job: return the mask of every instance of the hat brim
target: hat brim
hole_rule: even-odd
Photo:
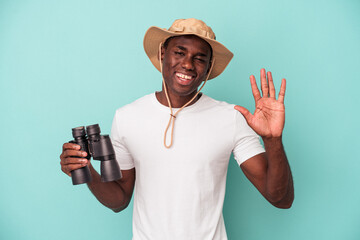
[[[168,38],[173,36],[190,35],[195,35],[201,38],[209,43],[212,48],[213,54],[214,59],[215,57],[215,62],[212,71],[209,76],[209,79],[213,79],[222,73],[225,69],[233,57],[233,53],[227,49],[224,45],[215,40],[204,37],[195,33],[176,33],[154,26],[149,28],[145,34],[143,43],[145,51],[150,60],[155,67],[161,72],[159,58],[159,49],[160,43],[162,43]]]

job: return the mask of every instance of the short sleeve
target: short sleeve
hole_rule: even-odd
[[[119,165],[122,170],[126,170],[134,168],[134,161],[131,155],[126,146],[125,139],[126,139],[124,135],[125,131],[124,127],[120,119],[123,119],[118,115],[122,115],[118,109],[116,112],[113,120],[111,132],[111,136],[112,144],[114,148],[116,156],[116,160],[118,161]]]
[[[261,145],[259,136],[250,128],[242,114],[236,111],[235,122],[235,126],[234,147],[233,151],[234,157],[238,164],[240,165],[247,160],[252,157],[258,154],[265,152],[263,146]]]

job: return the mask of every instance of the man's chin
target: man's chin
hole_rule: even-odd
[[[196,94],[197,90],[198,89],[178,89],[174,92],[177,96],[182,97],[191,97]]]

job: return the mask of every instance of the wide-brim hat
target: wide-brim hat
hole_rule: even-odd
[[[203,21],[197,19],[191,18],[189,19],[181,19],[175,20],[171,27],[167,30],[154,26],[150,27],[145,34],[143,43],[145,51],[150,60],[155,67],[161,72],[161,69],[159,59],[159,47],[161,43],[164,43],[167,38],[176,36],[187,35],[193,35],[197,36],[201,38],[210,44],[215,60],[212,70],[209,76],[209,79],[215,78],[223,72],[233,57],[233,53],[227,49],[224,45],[217,41],[214,33],[210,27],[206,25]]]

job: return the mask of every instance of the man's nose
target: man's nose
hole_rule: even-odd
[[[183,68],[190,71],[194,70],[194,64],[191,57],[186,57],[183,59],[182,66]]]

